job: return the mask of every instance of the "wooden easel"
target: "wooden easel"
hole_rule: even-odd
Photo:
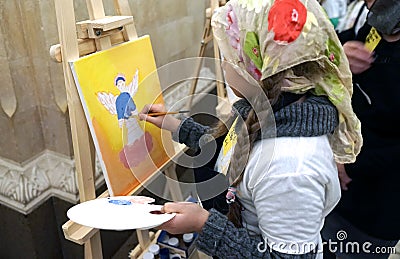
[[[216,82],[217,96],[221,98],[225,98],[227,96],[223,81],[223,76],[220,61],[220,54],[218,46],[216,40],[213,36],[211,25],[211,19],[215,9],[226,4],[226,0],[210,0],[210,7],[206,8],[205,15],[206,18],[199,52],[197,57],[204,57],[205,50],[209,42],[213,41],[213,50],[215,61]],[[189,94],[190,98],[187,104],[187,111],[191,108],[198,81],[198,77],[200,73],[201,67],[201,60],[199,60],[197,64],[195,72],[195,76],[192,83]]]
[[[117,16],[106,16],[102,0],[86,0],[90,20],[76,23],[73,0],[54,0],[56,12],[60,44],[54,45],[50,48],[50,54],[53,59],[63,63],[64,78],[66,88],[74,153],[77,175],[80,202],[96,199],[94,178],[95,166],[95,150],[90,132],[69,65],[69,61],[74,61],[80,57],[109,48],[120,43],[136,39],[137,35],[130,9],[128,0],[113,0]],[[84,246],[85,258],[93,258],[98,259],[103,258],[100,234],[99,230],[80,225],[69,220],[62,226],[65,238]],[[174,164],[172,159],[157,169],[163,171],[172,181],[166,181],[174,201],[183,201],[182,195],[179,184],[172,180],[177,179]],[[158,234],[145,230],[137,230],[139,244],[131,254],[132,258],[138,258]],[[144,187],[140,186],[130,191],[129,195],[136,194]],[[175,157],[185,150],[180,146],[180,152],[176,152]],[[107,191],[98,197],[105,197],[109,196]],[[152,181],[155,176],[151,176],[145,181]]]

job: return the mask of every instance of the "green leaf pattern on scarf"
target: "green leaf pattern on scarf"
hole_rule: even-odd
[[[261,70],[263,63],[261,55],[260,50],[258,35],[254,32],[247,32],[246,35],[243,49],[245,53],[254,63],[257,68]]]
[[[340,50],[338,45],[330,38],[328,38],[326,43],[327,47],[325,51],[325,55],[327,56],[329,60],[337,66],[339,66],[341,61],[340,54]]]

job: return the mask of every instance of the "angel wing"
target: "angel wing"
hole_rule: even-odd
[[[116,106],[116,102],[117,96],[114,95],[110,93],[104,92],[98,92],[97,95],[98,99],[103,105],[112,115],[116,115],[117,113]]]
[[[136,93],[138,90],[138,69],[137,69],[132,81],[128,86],[129,92],[132,98],[133,98],[133,97]]]

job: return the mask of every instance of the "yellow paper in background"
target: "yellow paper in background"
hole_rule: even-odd
[[[365,47],[371,52],[373,52],[376,47],[379,43],[381,39],[381,37],[377,31],[374,27],[372,27],[368,35],[367,35],[365,43]]]
[[[99,159],[102,166],[104,176],[111,196],[126,195],[142,181],[152,175],[161,166],[169,160],[166,150],[172,146],[171,134],[163,132],[152,124],[138,120],[137,113],[141,111],[145,104],[154,103],[164,103],[162,95],[151,44],[149,36],[143,36],[133,41],[127,42],[112,48],[89,55],[70,63],[74,77]],[[172,150],[167,150],[169,155]]]

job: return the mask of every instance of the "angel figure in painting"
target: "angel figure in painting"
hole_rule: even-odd
[[[137,108],[133,98],[138,90],[138,69],[136,72],[131,83],[126,84],[126,77],[122,74],[117,75],[114,80],[114,84],[120,92],[119,96],[111,93],[103,92],[97,93],[98,99],[109,112],[113,115],[117,115],[119,127],[121,128],[123,133],[126,132],[126,136],[123,137],[125,145],[123,149],[120,153],[120,159],[127,168],[138,165],[152,149],[152,138],[149,132],[145,133],[139,124]]]

